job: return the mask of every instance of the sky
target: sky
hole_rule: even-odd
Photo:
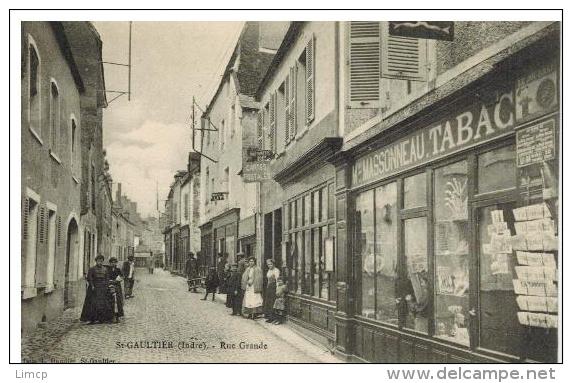
[[[175,172],[186,168],[187,155],[191,148],[190,115],[193,95],[203,109],[212,96],[235,45],[243,22],[134,22],[132,26],[132,58],[131,101],[125,95],[110,103],[104,111],[103,128],[103,145],[106,150],[115,189],[118,182],[122,184],[122,193],[138,203],[138,209],[144,218],[149,215],[157,216],[156,206],[157,184],[159,197],[159,210],[164,211],[164,203]],[[100,34],[103,42],[103,61],[122,63],[128,63],[129,22],[94,22],[95,26]],[[125,91],[128,87],[128,71],[126,67],[104,64],[106,90]],[[108,102],[118,94],[107,93]]]

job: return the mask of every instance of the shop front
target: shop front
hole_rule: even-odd
[[[200,226],[201,236],[201,248],[200,255],[197,255],[197,258],[201,275],[207,275],[208,268],[215,266],[215,261],[213,253],[213,241],[212,226],[212,222],[208,222]]]
[[[257,256],[256,251],[256,214],[251,216],[243,219],[239,222],[238,229],[238,251],[241,252],[248,258],[252,256],[255,257]]]
[[[559,281],[558,242],[559,116],[557,55],[542,60],[520,57],[518,66],[506,66],[447,101],[404,126],[390,130],[367,145],[336,159],[337,241],[339,264],[337,274],[336,346],[338,351],[352,359],[375,362],[411,362],[420,363],[556,361],[558,340],[558,285]]]
[[[227,256],[227,262],[231,263],[231,264],[236,262],[238,227],[240,210],[237,207],[224,212],[212,220],[212,227],[214,238],[213,238],[215,249],[215,257],[217,260],[219,255]]]

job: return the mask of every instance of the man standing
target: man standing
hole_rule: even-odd
[[[198,278],[197,271],[197,262],[193,252],[189,252],[187,260],[185,266],[185,273],[187,277],[188,291],[192,291],[196,293],[197,279]]]
[[[122,273],[125,279],[125,298],[127,299],[133,297],[134,276],[135,272],[135,268],[134,255],[128,256],[128,260],[123,263],[122,269]]]

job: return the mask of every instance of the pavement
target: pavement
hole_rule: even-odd
[[[188,292],[185,279],[157,268],[152,275],[142,269],[137,269],[134,297],[125,301],[125,316],[120,323],[87,325],[78,321],[81,307],[66,310],[61,317],[35,330],[22,341],[22,361],[32,363],[334,363],[341,363],[328,349],[304,338],[286,325],[275,325],[264,323],[264,319],[252,320],[230,315],[230,309],[225,307],[220,296],[214,301],[202,301],[203,294]]]

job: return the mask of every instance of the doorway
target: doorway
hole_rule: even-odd
[[[64,310],[73,306],[72,295],[71,289],[72,289],[70,278],[71,278],[71,266],[72,260],[77,259],[78,249],[78,227],[77,223],[73,217],[68,226],[67,233],[66,252],[65,275],[64,302]]]

